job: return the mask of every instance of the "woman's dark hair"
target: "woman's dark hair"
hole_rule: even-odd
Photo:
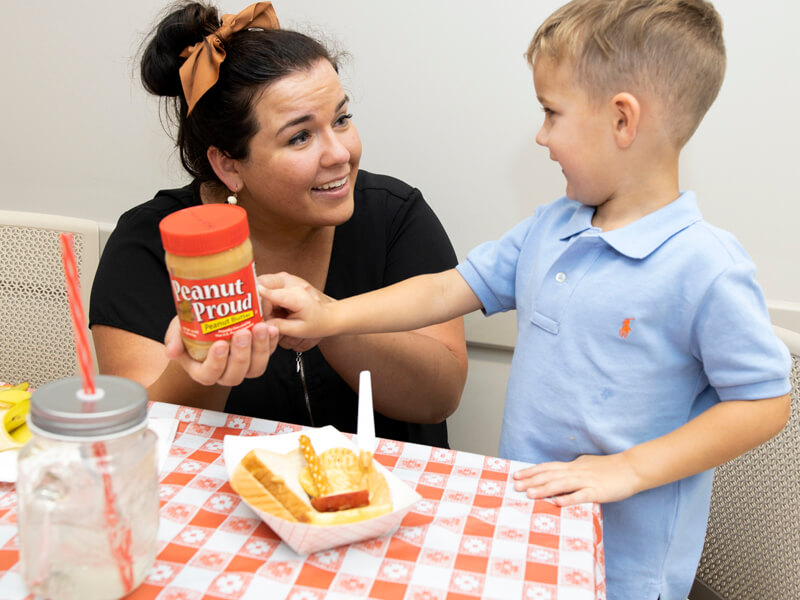
[[[176,143],[183,166],[197,181],[220,183],[207,158],[207,149],[213,145],[227,156],[236,159],[247,159],[250,139],[257,133],[258,125],[253,112],[253,101],[265,87],[287,75],[309,69],[320,59],[326,59],[338,72],[338,64],[325,47],[317,41],[301,33],[285,30],[243,30],[233,34],[223,42],[226,57],[221,65],[218,82],[200,98],[189,116],[179,74],[179,70],[185,59],[179,56],[184,49],[199,42],[219,27],[220,19],[216,8],[200,2],[180,2],[162,19],[147,38],[141,61],[141,76],[144,87],[148,92],[168,99],[167,108],[177,125]]]

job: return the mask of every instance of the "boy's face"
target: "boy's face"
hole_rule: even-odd
[[[559,63],[547,57],[538,57],[534,63],[533,74],[536,93],[545,113],[544,122],[536,137],[536,142],[549,150],[551,159],[558,162],[566,179],[566,196],[589,206],[599,206],[614,195],[614,176],[611,158],[616,149],[613,133],[613,120],[605,108],[591,103],[586,93],[572,81],[573,70],[571,61],[563,60]]]

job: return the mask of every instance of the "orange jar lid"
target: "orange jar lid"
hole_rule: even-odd
[[[228,204],[211,204],[195,206],[179,210],[163,218],[159,225],[163,246],[167,252],[181,256],[200,256],[213,254],[225,251],[242,244],[249,237],[249,229],[246,212],[242,207]]]

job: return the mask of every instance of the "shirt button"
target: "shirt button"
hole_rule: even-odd
[[[557,282],[562,283],[566,280],[567,276],[564,272],[560,272],[556,274],[555,278]]]

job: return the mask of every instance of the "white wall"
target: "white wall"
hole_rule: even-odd
[[[496,237],[532,212],[533,208],[564,193],[560,172],[534,140],[541,116],[522,54],[538,23],[562,0],[405,0],[275,0],[274,5],[284,26],[323,36],[352,55],[341,73],[364,144],[363,168],[397,175],[420,188],[441,218],[462,258],[474,244]],[[111,223],[128,207],[151,198],[156,190],[186,181],[160,123],[157,100],[146,96],[135,77],[135,55],[142,37],[166,3],[161,0],[127,2],[38,0],[33,2],[1,0],[6,58],[2,67],[0,175],[3,185],[0,208],[83,216]],[[790,0],[717,0],[725,25],[730,67],[721,94],[683,155],[682,187],[696,189],[706,219],[735,233],[752,255],[768,300],[790,311],[800,308],[800,281],[795,263],[800,253],[800,204],[793,180],[800,157],[795,145],[800,135],[800,46],[795,40],[800,4]],[[470,378],[463,405],[454,421],[460,430],[492,405],[496,421],[505,387],[507,353],[480,353],[473,348]],[[478,324],[469,335],[479,342],[513,344],[513,319],[500,317]],[[220,1],[224,12],[238,12],[246,2]]]

